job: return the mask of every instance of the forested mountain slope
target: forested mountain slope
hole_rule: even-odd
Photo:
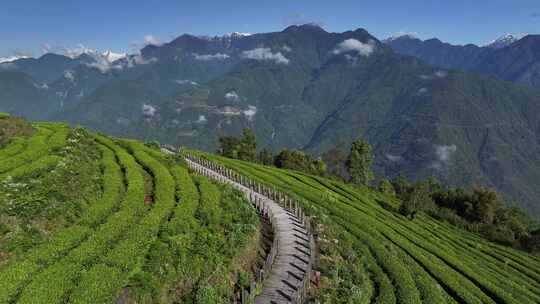
[[[298,148],[319,156],[340,141],[347,147],[357,137],[366,137],[375,148],[377,174],[394,176],[401,172],[415,180],[432,175],[450,185],[462,186],[477,183],[501,189],[509,199],[536,215],[540,214],[536,182],[540,168],[538,152],[540,148],[540,91],[494,78],[431,66],[418,59],[398,54],[363,29],[338,33],[330,33],[315,25],[290,26],[281,32],[255,34],[250,36],[200,37],[185,34],[161,46],[148,46],[139,53],[102,66],[94,61],[72,68],[45,87],[12,66],[1,74],[8,76],[0,85],[9,86],[9,95],[0,97],[0,108],[18,114],[39,118],[43,115],[110,134],[183,145],[214,152],[219,136],[239,134],[243,128],[249,127],[256,133],[260,146],[276,151],[285,148]],[[535,55],[535,36],[524,38],[508,47],[496,50],[497,54],[516,48],[510,57],[522,54],[515,67],[516,71],[529,64]],[[480,51],[470,45],[448,60],[450,66],[467,67],[466,58],[480,56]],[[453,54],[455,47],[446,45],[443,53]],[[514,62],[510,60],[493,59],[488,62]]]

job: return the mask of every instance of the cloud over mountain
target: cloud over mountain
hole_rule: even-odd
[[[211,54],[199,54],[195,53],[193,54],[196,60],[206,61],[217,60],[224,60],[230,58],[230,56],[226,54],[221,53]]]
[[[265,61],[273,61],[278,64],[284,64],[286,65],[290,62],[281,52],[273,53],[270,48],[257,48],[255,49],[249,50],[242,52],[242,57],[246,59],[249,59]]]
[[[362,43],[361,41],[354,39],[347,39],[337,45],[335,49],[333,50],[333,54],[338,55],[344,53],[356,51],[360,56],[370,56],[374,52],[375,48],[374,42],[370,41],[367,43]]]

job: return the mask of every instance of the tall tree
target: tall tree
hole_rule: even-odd
[[[240,142],[241,141],[237,138],[232,136],[225,136],[219,138],[219,146],[218,151],[217,151],[219,155],[230,158],[238,158],[238,150]]]
[[[274,157],[271,151],[265,148],[259,152],[258,160],[261,164],[265,165],[270,166],[274,164]]]
[[[400,207],[400,213],[407,216],[411,219],[414,219],[419,211],[426,211],[435,208],[435,204],[432,199],[430,195],[429,188],[429,184],[424,182],[419,182],[412,186],[409,190],[407,194],[402,197],[402,203]]]
[[[351,149],[346,164],[348,172],[349,173],[351,182],[355,184],[369,186],[373,178],[373,173],[371,169],[371,166],[373,162],[373,158],[371,152],[371,147],[368,142],[362,139],[358,139],[352,143]]]
[[[328,150],[322,154],[322,159],[326,164],[329,172],[334,175],[338,176],[344,179],[348,178],[347,170],[345,165],[347,160],[346,150],[345,150],[343,142],[339,139],[335,146]]]
[[[253,131],[246,127],[243,131],[243,135],[240,140],[238,152],[238,158],[242,160],[255,162],[257,158],[257,148],[256,137]]]

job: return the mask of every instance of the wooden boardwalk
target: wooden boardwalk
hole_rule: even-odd
[[[303,287],[303,282],[309,271],[310,252],[309,236],[305,226],[296,216],[285,209],[273,200],[253,190],[191,160],[186,159],[186,161],[191,168],[208,176],[225,183],[228,183],[245,193],[248,198],[254,202],[258,199],[262,200],[269,213],[273,215],[274,219],[273,223],[278,244],[277,253],[269,275],[266,278],[263,283],[262,293],[255,298],[255,304],[284,303],[296,303],[298,295]]]

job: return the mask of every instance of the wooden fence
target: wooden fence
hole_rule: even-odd
[[[239,174],[230,169],[210,161],[208,159],[187,154],[183,157],[205,168],[195,168],[198,173],[217,180],[224,183],[234,182],[244,186],[250,190],[248,198],[255,206],[259,215],[269,220],[272,226],[274,234],[274,239],[263,266],[259,271],[255,279],[251,283],[249,288],[242,290],[240,297],[236,302],[241,304],[254,303],[257,291],[261,289],[265,280],[270,273],[276,256],[279,250],[279,243],[276,228],[274,224],[276,220],[270,209],[266,205],[264,197],[269,198],[296,217],[306,229],[309,238],[310,258],[308,263],[307,270],[297,291],[291,298],[293,303],[304,303],[307,299],[309,289],[311,285],[312,275],[312,271],[314,264],[316,251],[312,228],[311,217],[306,215],[298,201],[292,199],[285,194],[276,190],[254,181]]]

